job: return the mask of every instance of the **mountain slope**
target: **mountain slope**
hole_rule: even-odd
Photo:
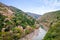
[[[17,40],[27,34],[31,33],[33,30],[34,32],[34,30],[36,27],[36,23],[37,23],[35,19],[28,15],[26,13],[21,10],[17,8],[12,6],[8,6],[2,3],[0,3],[0,40],[3,40],[1,39],[6,40]]]
[[[42,24],[46,26],[43,26],[49,28],[47,33],[43,39],[44,40],[60,40],[60,10],[52,12],[50,12],[45,14],[41,17],[39,21],[40,21],[41,25]]]
[[[60,40],[60,21],[58,22],[57,22],[51,26],[44,38],[43,40]]]
[[[47,27],[49,28],[51,24],[52,24],[57,21],[60,20],[60,10],[52,12],[50,12],[46,13],[39,18],[39,22],[43,24]]]

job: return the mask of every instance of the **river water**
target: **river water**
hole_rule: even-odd
[[[41,28],[37,29],[33,32],[20,39],[18,40],[42,40],[44,37],[47,31],[40,27]]]

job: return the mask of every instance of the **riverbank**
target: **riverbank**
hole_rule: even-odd
[[[35,31],[31,33],[22,38],[18,39],[21,40],[42,40],[46,33],[46,31],[40,27],[40,28],[33,30]]]
[[[43,24],[44,23],[40,23],[40,25],[44,30],[48,31],[50,29]]]

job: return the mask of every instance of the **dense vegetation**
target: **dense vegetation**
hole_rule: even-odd
[[[27,15],[27,14],[20,10],[14,7],[10,6],[11,10],[12,10],[16,13],[14,14],[15,16],[13,19],[15,23],[16,21],[16,25],[20,25],[24,28],[26,28],[27,25],[31,26],[31,27],[35,25],[35,22],[36,20],[32,18],[32,17]]]
[[[56,11],[56,12],[50,12],[51,14],[49,14],[47,13],[47,15],[50,15],[48,17],[50,17],[50,18],[46,18],[46,21],[47,19],[50,19],[48,20],[49,22],[51,24],[49,25],[49,29],[43,40],[60,40],[60,11]],[[50,16],[51,16],[51,17]],[[51,21],[52,21],[52,22]],[[51,23],[50,22],[51,22]],[[47,25],[48,25],[48,24]]]
[[[60,22],[56,22],[58,23],[53,24],[46,35],[43,40],[60,40]]]
[[[17,40],[22,37],[26,35],[27,34],[31,33],[33,30],[34,32],[34,30],[36,27],[35,23],[36,24],[37,23],[35,19],[30,16],[29,16],[24,12],[23,11],[11,6],[7,6],[4,4],[0,3],[0,40]]]

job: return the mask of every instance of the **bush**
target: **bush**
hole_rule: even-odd
[[[22,37],[23,35],[24,37],[24,30],[20,28],[16,27],[13,29],[14,36],[13,37],[14,39],[18,39]]]
[[[27,26],[25,32],[25,34],[28,34],[32,32],[33,31],[35,30],[31,27],[29,26]]]
[[[5,40],[13,40],[13,35],[9,32],[2,32],[2,39]]]
[[[14,33],[13,39],[18,40],[21,36],[21,34],[20,33],[16,33],[15,35]]]

